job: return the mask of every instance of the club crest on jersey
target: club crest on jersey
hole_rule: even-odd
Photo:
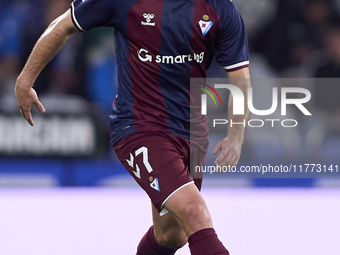
[[[159,181],[158,183],[158,178],[155,178],[150,184],[151,188],[152,188],[160,192]]]
[[[141,25],[150,26],[155,26],[155,22],[151,22],[152,20],[155,16],[154,14],[146,13],[144,13],[143,16],[146,20],[147,21],[141,21]]]
[[[207,34],[213,25],[213,22],[211,21],[206,21],[200,20],[199,23],[199,25],[201,29],[201,31],[204,37]]]

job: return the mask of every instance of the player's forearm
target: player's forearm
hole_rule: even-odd
[[[249,71],[247,67],[245,70],[241,70],[232,74],[228,74],[231,83],[241,89],[245,97],[244,104],[244,115],[234,115],[233,104],[233,98],[231,93],[229,99],[228,112],[228,118],[230,124],[228,130],[228,138],[235,140],[243,144],[246,126],[250,116],[250,112],[247,106],[247,90],[251,85],[249,77]]]
[[[34,47],[30,56],[28,59],[26,64],[18,78],[17,86],[18,85],[29,88],[33,87],[33,85],[36,79],[45,66],[46,66],[62,47],[66,42],[71,35],[77,31],[74,27],[71,21],[70,14],[67,12],[54,21],[53,21],[39,39]]]

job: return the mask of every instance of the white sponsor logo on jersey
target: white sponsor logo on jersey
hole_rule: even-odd
[[[169,55],[158,55],[154,56],[150,54],[148,50],[141,48],[137,53],[139,60],[143,62],[152,62],[164,64],[182,64],[192,62],[194,61],[198,63],[202,63],[204,60],[205,52],[189,54],[185,55],[179,55],[175,56]]]
[[[141,21],[141,25],[150,26],[155,26],[156,24],[155,22],[151,22],[152,20],[155,16],[154,14],[146,13],[144,13],[143,16],[146,20],[146,23],[145,21]]]
[[[137,53],[139,58],[142,62],[152,62],[152,56],[147,53],[149,52],[145,49],[141,48]]]

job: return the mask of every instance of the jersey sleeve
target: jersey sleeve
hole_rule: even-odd
[[[226,1],[229,8],[225,8],[226,11],[221,14],[220,19],[220,25],[217,36],[216,61],[227,71],[234,71],[249,66],[249,54],[247,38],[245,26],[242,18],[239,12],[234,4],[230,1]]]
[[[76,0],[71,3],[72,20],[76,27],[81,31],[86,31],[96,27],[100,27],[104,26],[111,27],[115,26],[119,21],[119,16],[117,10],[116,12],[117,6],[117,2],[120,0]]]

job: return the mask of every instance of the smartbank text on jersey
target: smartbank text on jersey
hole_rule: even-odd
[[[153,62],[165,64],[181,64],[190,62],[195,61],[198,63],[202,63],[204,60],[205,51],[198,54],[196,53],[184,55],[179,55],[175,56],[169,55],[156,55],[156,56],[149,54],[149,51],[143,48],[141,48],[137,53],[139,60],[143,62]]]

